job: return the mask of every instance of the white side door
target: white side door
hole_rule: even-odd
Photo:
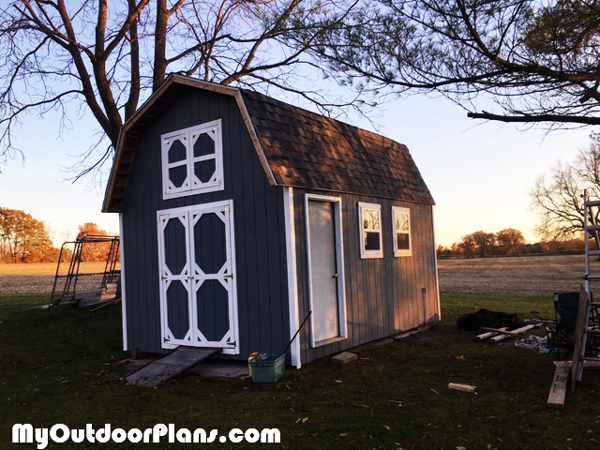
[[[340,198],[310,195],[306,199],[307,219],[309,291],[311,311],[311,341],[313,347],[326,344],[347,337],[345,296],[344,284],[341,215],[341,202]]]

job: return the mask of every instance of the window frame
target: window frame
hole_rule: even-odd
[[[403,257],[412,256],[412,232],[411,219],[410,208],[403,207],[397,206],[392,206],[392,222],[394,257]],[[408,231],[400,230],[396,230],[396,215],[397,213],[409,216],[408,217]],[[409,248],[407,249],[398,249],[398,233],[407,234],[408,238]]]
[[[358,216],[360,237],[359,235],[360,243],[360,255],[361,259],[367,259],[384,258],[383,241],[382,212],[381,204],[368,203],[364,202],[358,202]],[[363,212],[366,210],[374,210],[378,212],[379,220],[379,231],[366,229],[363,219]],[[375,250],[370,249],[366,249],[366,243],[365,234],[369,232],[373,233],[377,232],[379,236],[379,249]]]
[[[217,120],[186,128],[180,129],[161,135],[161,153],[163,200],[217,191],[224,190],[223,175],[223,162],[222,129],[221,118]],[[194,156],[194,145],[202,134],[207,134],[214,141],[214,154]],[[203,183],[194,172],[194,163],[215,160],[215,169],[209,181]],[[185,148],[185,158],[170,164],[168,158],[172,143],[179,140]],[[186,166],[186,178],[180,187],[175,187],[169,176],[169,168]]]

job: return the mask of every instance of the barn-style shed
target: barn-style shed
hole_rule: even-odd
[[[160,353],[177,346],[220,347],[225,358],[246,359],[252,351],[269,352],[283,351],[310,311],[310,317],[290,348],[288,362],[295,366],[440,319],[440,310],[433,224],[433,199],[407,148],[387,138],[284,103],[254,92],[172,75],[122,128],[102,211],[120,214],[122,255],[124,349]]]

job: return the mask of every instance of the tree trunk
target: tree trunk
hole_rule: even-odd
[[[153,81],[153,92],[155,92],[165,79],[167,65],[166,54],[166,42],[167,28],[169,16],[167,7],[166,0],[158,0],[156,5],[157,11],[155,34],[154,66]]]

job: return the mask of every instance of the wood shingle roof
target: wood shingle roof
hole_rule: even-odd
[[[103,206],[103,212],[121,212],[135,151],[137,139],[148,118],[157,115],[164,102],[180,94],[186,86],[214,91],[235,97],[268,179],[274,185],[359,194],[432,205],[434,201],[406,146],[379,135],[285,103],[255,92],[215,84],[177,75],[171,75],[155,93],[124,126],[121,132]]]
[[[242,97],[269,165],[278,185],[352,193],[409,201],[416,203],[433,204],[433,199],[406,146],[379,135],[309,111],[298,108],[255,92],[243,90]]]

